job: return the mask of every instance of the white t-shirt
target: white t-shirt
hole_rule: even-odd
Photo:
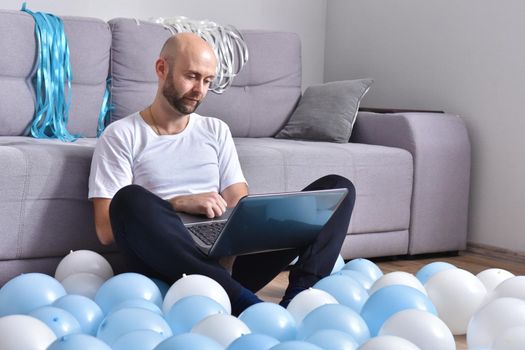
[[[233,140],[228,126],[222,121],[216,118],[204,117],[194,113],[190,115],[189,122],[183,131],[175,135],[157,135],[138,113],[138,112],[109,125],[97,143],[92,160],[89,182],[89,198],[112,198],[119,189],[130,184],[140,185],[164,199],[180,195],[208,192],[221,192],[232,184],[246,182],[242,172]]]

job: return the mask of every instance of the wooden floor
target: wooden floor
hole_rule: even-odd
[[[511,261],[498,258],[492,258],[488,256],[469,252],[461,252],[456,256],[437,256],[411,259],[406,258],[392,259],[372,259],[381,269],[385,273],[396,271],[403,271],[415,274],[420,268],[429,263],[436,261],[448,262],[458,267],[476,274],[488,268],[499,268],[504,269],[516,275],[525,275],[525,263],[517,261]],[[282,295],[287,284],[287,272],[283,272],[278,276],[266,287],[257,294],[265,301],[279,302]],[[467,346],[465,336],[456,336],[457,350],[466,350]]]

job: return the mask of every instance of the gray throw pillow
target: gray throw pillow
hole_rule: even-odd
[[[325,84],[308,87],[302,97],[298,105],[287,124],[275,136],[276,138],[287,139],[296,139],[345,143],[349,141],[353,126],[358,112],[360,101],[368,91],[370,86],[373,82],[373,79],[357,79],[359,80],[340,81],[325,83]]]

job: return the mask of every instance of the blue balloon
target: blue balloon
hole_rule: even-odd
[[[277,344],[279,344],[278,340],[270,336],[263,334],[259,334],[251,333],[249,334],[243,335],[235,340],[228,346],[228,350],[267,350],[271,348]]]
[[[225,350],[222,346],[214,340],[210,338],[200,334],[194,333],[185,333],[173,336],[165,340],[156,346],[153,350],[171,350],[175,349],[180,350]]]
[[[325,329],[316,332],[306,339],[307,342],[317,345],[325,350],[353,350],[358,349],[359,345],[355,339],[349,334],[342,331],[331,329]]]
[[[337,259],[331,272],[331,274],[332,274],[339,271],[344,267],[345,263],[341,255],[338,255]]]
[[[171,329],[163,317],[152,311],[140,308],[128,308],[116,311],[108,315],[102,322],[99,327],[97,334],[97,338],[101,339],[111,346],[121,336],[129,332],[137,330],[152,330],[166,337],[168,337],[172,335]]]
[[[73,315],[79,323],[81,328],[82,333],[83,333],[95,336],[98,328],[104,317],[103,313],[99,306],[94,301],[87,297],[80,295],[69,294],[71,295],[66,295],[56,300],[56,301],[51,305],[67,311]]]
[[[101,340],[89,335],[83,334],[71,334],[59,338],[52,343],[46,350],[81,350],[79,349],[88,350],[112,350],[108,345]]]
[[[325,329],[335,329],[346,333],[352,336],[357,342],[360,345],[370,338],[370,333],[367,325],[361,316],[356,312],[350,308],[340,304],[325,304],[313,310],[306,315],[299,327],[298,339],[306,339],[318,331]]]
[[[351,270],[347,270],[343,269],[338,272],[334,273],[334,275],[343,275],[349,277],[353,279],[361,285],[365,290],[369,290],[373,284],[373,282],[370,278],[363,274],[357,271]]]
[[[362,285],[354,279],[344,274],[340,274],[338,275],[331,275],[324,278],[317,282],[313,287],[327,292],[333,296],[339,303],[349,307],[358,313],[360,313],[362,307],[368,298],[368,293]]]
[[[227,312],[221,304],[214,300],[208,297],[200,295],[193,295],[182,298],[173,304],[169,312],[164,316],[174,335],[190,332],[194,325],[208,316],[220,313],[227,314]]]
[[[244,322],[253,333],[258,333],[267,335],[273,337],[281,342],[296,339],[297,328],[295,320],[288,310],[281,306],[274,303],[265,302],[255,304],[247,308],[239,315],[239,319]]]
[[[151,330],[137,330],[125,334],[120,337],[114,342],[112,346],[112,350],[139,350],[152,349],[168,337]]]
[[[160,290],[152,280],[143,275],[135,273],[122,273],[107,280],[98,290],[95,297],[95,301],[101,308],[105,315],[107,315],[113,307],[127,300],[138,299],[143,299],[152,302],[158,306],[159,308],[162,307],[162,298]]]
[[[30,312],[29,316],[39,319],[43,322],[54,332],[57,337],[61,337],[66,335],[71,334],[81,333],[81,327],[79,323],[73,315],[65,310],[61,309],[57,307],[49,306],[44,306]]]
[[[383,273],[377,265],[371,261],[363,258],[358,259],[354,259],[346,263],[342,270],[351,270],[359,272],[363,274],[369,278],[373,283],[383,275]]]
[[[0,317],[15,314],[26,314],[33,310],[42,306],[50,305],[57,299],[67,294],[61,283],[52,277],[41,273],[29,273],[17,276],[6,283],[0,290]]]
[[[162,311],[157,305],[150,301],[143,299],[130,299],[122,302],[113,307],[109,312],[110,313],[126,308],[142,308],[156,313],[160,315],[163,315]]]
[[[272,350],[323,350],[322,348],[314,344],[303,341],[296,340],[294,341],[288,341],[280,343],[269,349]]]
[[[433,262],[424,266],[416,273],[416,277],[423,285],[435,274],[442,271],[454,268],[458,268],[454,265],[446,262]]]
[[[156,278],[150,278],[157,286],[159,289],[161,293],[162,298],[164,299],[165,296],[170,287],[170,285],[164,281]]]
[[[384,322],[395,313],[407,309],[417,309],[429,312],[437,316],[437,312],[435,307],[427,296],[415,288],[404,285],[389,285],[379,289],[370,296],[361,311],[361,315],[366,322],[370,330],[371,336],[376,336]]]

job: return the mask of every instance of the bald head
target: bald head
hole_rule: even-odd
[[[212,61],[216,65],[217,62],[215,53],[209,43],[194,33],[185,32],[183,33],[179,33],[170,37],[163,46],[160,53],[160,57],[166,59],[171,65],[173,61],[179,58],[197,58]]]

